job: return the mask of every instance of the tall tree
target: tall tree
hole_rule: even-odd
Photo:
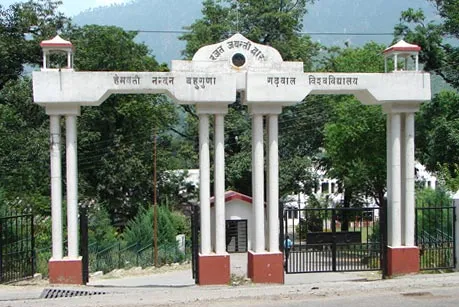
[[[7,8],[0,6],[0,143],[0,185],[5,191],[5,195],[9,198],[18,198],[23,202],[34,203],[36,212],[43,213],[49,213],[49,161],[48,128],[47,117],[43,109],[32,103],[32,85],[30,79],[21,77],[25,67],[41,64],[41,50],[39,44],[41,40],[50,38],[60,31],[67,29],[71,26],[69,20],[58,11],[61,1],[45,0],[40,0],[13,4]]]
[[[317,45],[312,42],[308,36],[298,34],[302,31],[302,20],[307,11],[307,4],[315,2],[312,0],[204,0],[202,9],[203,17],[185,29],[190,31],[179,38],[186,41],[187,45],[183,53],[186,58],[191,58],[200,47],[227,39],[234,33],[239,32],[249,39],[257,43],[269,45],[279,50],[284,59],[291,61],[295,60],[304,62],[306,68],[310,68],[312,64],[312,56],[317,53]]]
[[[395,26],[394,32],[396,39],[403,38],[408,41],[419,45],[423,48],[420,53],[420,60],[424,65],[424,70],[433,72],[441,76],[447,82],[456,88],[459,88],[459,69],[457,63],[459,63],[459,47],[456,40],[459,39],[459,19],[458,14],[459,0],[427,0],[435,4],[441,20],[427,21],[425,15],[422,10],[409,9],[401,13],[400,23]]]
[[[386,186],[386,150],[385,119],[380,106],[365,106],[354,98],[349,96],[339,96],[334,99],[336,103],[334,120],[325,125],[325,160],[328,171],[329,177],[339,179],[344,189],[344,205],[347,207],[356,202],[363,196],[368,196],[373,198],[377,204],[382,205]],[[374,43],[369,43],[360,48],[334,49],[325,67],[331,71],[346,72],[381,72],[384,68],[383,58],[380,54],[385,47]]]
[[[79,165],[83,197],[96,199],[104,203],[117,225],[123,225],[137,213],[138,208],[153,200],[153,144],[156,131],[159,138],[157,156],[158,169],[163,171],[180,167],[177,159],[170,159],[172,150],[170,136],[167,132],[178,120],[175,107],[166,97],[159,95],[113,95],[99,107],[83,107],[79,125]],[[119,27],[89,25],[79,28],[75,28],[67,34],[69,38],[77,48],[75,56],[75,65],[78,70],[159,71],[168,69],[163,65],[159,65],[144,44],[135,43],[136,32],[125,32]],[[158,176],[160,186],[161,179],[166,177]]]
[[[439,18],[434,21],[427,21],[426,17],[421,10],[410,9],[401,13],[400,23],[394,27],[397,38],[402,37],[421,46],[420,59],[423,65],[424,70],[434,73],[440,76],[455,89],[459,89],[459,47],[458,43],[459,35],[459,0],[428,0],[436,7]],[[458,162],[456,158],[459,154],[459,145],[457,139],[459,128],[457,123],[458,92],[451,92],[441,92],[434,97],[431,102],[424,103],[416,119],[416,158],[426,165],[427,169],[438,173],[448,187],[454,190],[458,188],[459,170]]]
[[[23,71],[25,64],[33,65],[37,65],[41,63],[41,50],[39,44],[40,41],[51,38],[61,31],[68,30],[71,26],[69,19],[59,12],[58,8],[62,3],[61,1],[49,0],[40,0],[34,1],[30,0],[26,2],[13,4],[9,8],[5,8],[0,5],[0,72],[0,89],[4,86],[7,81],[11,79],[17,79]]]
[[[451,91],[445,91],[438,94],[429,102],[424,103],[416,119],[416,156],[426,167],[430,171],[438,172],[442,178],[446,179],[444,183],[454,190],[459,188],[458,184],[451,184],[459,179],[458,173],[459,167],[459,115],[457,111],[459,107],[459,94]]]
[[[9,81],[0,92],[0,175],[0,185],[5,191],[9,198],[20,197],[21,200],[33,202],[41,212],[48,211],[49,204],[46,197],[49,193],[49,154],[47,117],[43,109],[32,102],[32,91],[31,80],[27,78]]]

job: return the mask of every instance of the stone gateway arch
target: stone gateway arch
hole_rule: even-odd
[[[278,51],[271,47],[251,42],[239,33],[222,42],[200,48],[191,61],[172,61],[171,72],[78,72],[73,69],[73,45],[58,36],[41,44],[43,51],[43,68],[33,73],[34,102],[44,107],[50,118],[50,137],[52,216],[52,257],[49,261],[50,283],[82,283],[82,263],[78,247],[78,205],[77,120],[81,106],[98,106],[112,94],[167,94],[175,103],[195,105],[199,118],[199,143],[201,231],[198,275],[200,284],[227,284],[230,279],[230,258],[225,245],[225,199],[224,118],[230,104],[234,103],[239,92],[252,117],[252,228],[251,247],[248,253],[248,277],[259,283],[284,283],[283,255],[279,249],[278,190],[278,117],[283,107],[301,102],[306,96],[314,94],[352,94],[365,105],[381,105],[387,116],[388,258],[388,275],[419,272],[419,251],[415,244],[414,153],[414,115],[421,103],[431,99],[430,74],[418,71],[418,47],[402,41],[384,51],[385,58],[394,57],[394,69],[384,73],[311,73],[303,71],[303,62],[284,62]],[[61,117],[65,117],[66,178],[68,254],[63,255],[61,144]],[[215,240],[211,240],[209,121],[214,119],[214,174]],[[58,69],[49,67],[50,54],[64,51],[67,55],[67,67]],[[415,70],[398,70],[397,63],[400,59],[407,61],[415,57]],[[263,122],[266,116],[268,141],[266,158],[264,154]],[[264,206],[266,200],[268,230],[265,234]]]

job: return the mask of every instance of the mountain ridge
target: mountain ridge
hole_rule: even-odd
[[[173,59],[182,59],[181,52],[185,46],[185,42],[179,40],[180,33],[176,32],[183,31],[183,27],[191,25],[195,20],[202,17],[202,0],[137,0],[128,3],[90,9],[77,15],[73,19],[76,24],[81,25],[87,24],[114,25],[119,26],[127,30],[143,30],[137,37],[137,41],[145,43],[159,62],[169,63]],[[371,0],[320,0],[309,6],[303,21],[304,32],[313,33],[333,32],[338,33],[373,33],[377,32],[391,33],[395,24],[398,22],[401,11],[411,7],[424,9],[428,16],[434,16],[434,9],[426,0]],[[355,35],[337,35],[315,34],[311,36],[314,41],[318,41],[325,45],[361,45],[372,40],[389,45],[394,38],[390,35],[377,35],[373,36]],[[171,31],[174,33],[166,33],[161,31]]]

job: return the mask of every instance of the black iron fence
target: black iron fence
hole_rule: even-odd
[[[456,256],[455,251],[455,223],[456,219],[454,206],[448,207],[434,207],[416,208],[416,243],[420,250],[420,270],[454,269]]]
[[[286,273],[296,273],[342,271],[355,271],[378,270],[384,269],[384,240],[383,235],[385,231],[384,215],[381,208],[316,208],[294,209],[284,210],[283,223],[284,238],[288,237],[292,242],[292,248],[284,250],[285,258],[285,267]]]
[[[128,246],[124,246],[121,242],[95,252],[89,252],[89,272],[100,271],[107,272],[116,269],[123,268],[125,269],[135,267],[145,267],[154,265],[153,249],[152,244],[145,246],[141,246],[137,243]],[[179,250],[177,245],[175,242],[158,246],[158,259],[159,265],[171,263],[181,262],[185,259],[185,255]]]
[[[191,240],[192,269],[192,276],[196,284],[199,284],[199,261],[198,261],[200,241],[200,206],[194,205],[190,207],[191,209],[191,229],[192,233]]]
[[[0,283],[12,282],[27,278],[32,277],[34,273],[34,235],[33,214],[21,214],[12,216],[0,217]]]

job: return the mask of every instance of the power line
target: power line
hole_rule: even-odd
[[[301,35],[320,36],[392,36],[395,34],[392,32],[309,32],[296,32]],[[192,33],[191,31],[185,30],[156,30],[138,29],[130,30],[125,28],[125,31],[130,31],[139,33],[154,34],[181,34]]]

